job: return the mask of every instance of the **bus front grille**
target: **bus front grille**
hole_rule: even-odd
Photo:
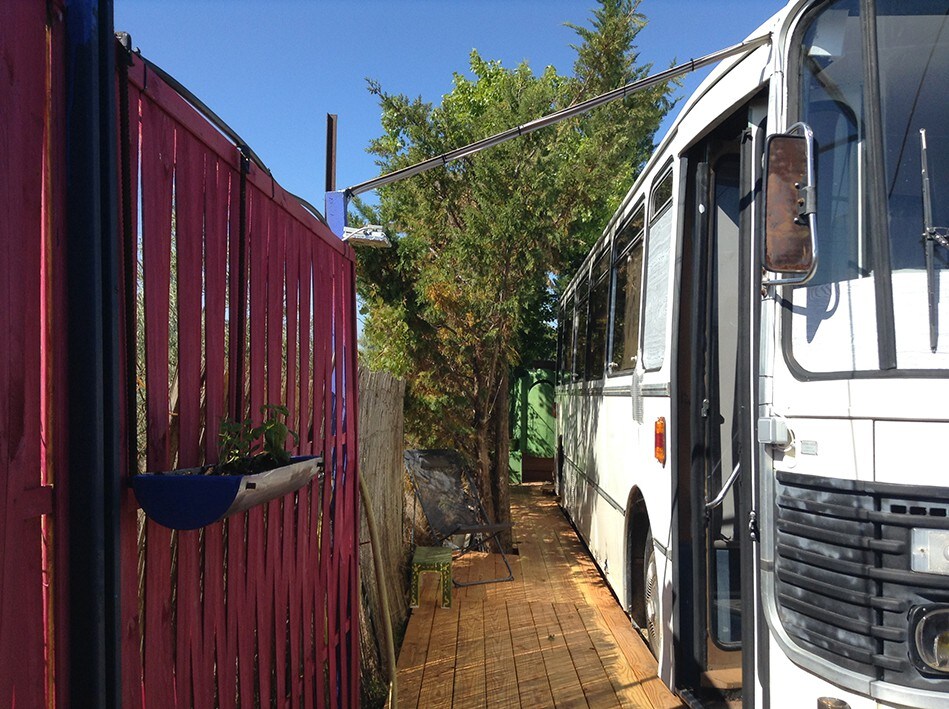
[[[777,472],[775,490],[775,595],[781,624],[796,644],[828,662],[828,678],[832,678],[834,668],[845,668],[868,678],[907,686],[946,691],[949,680],[921,673],[913,662],[908,614],[913,606],[949,602],[949,576],[911,571],[910,541],[912,528],[949,529],[949,501],[939,489],[862,482]]]

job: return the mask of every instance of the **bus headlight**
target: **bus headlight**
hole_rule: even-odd
[[[910,612],[910,619],[913,636],[914,659],[920,670],[949,674],[949,605],[916,606]]]

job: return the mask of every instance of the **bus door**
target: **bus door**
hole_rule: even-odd
[[[678,480],[679,587],[684,591],[676,617],[682,645],[677,649],[676,689],[732,699],[742,688],[742,546],[744,525],[740,524],[741,466],[746,397],[741,394],[749,379],[741,374],[747,364],[740,355],[747,333],[742,333],[742,289],[749,282],[741,267],[751,238],[750,196],[752,181],[742,174],[749,169],[748,110],[743,110],[725,122],[689,153],[688,220],[682,270],[682,307],[679,320],[678,411],[676,418],[681,434]]]
[[[709,218],[707,224],[704,319],[705,337],[703,396],[700,403],[701,431],[705,449],[703,494],[696,496],[704,505],[706,582],[707,586],[706,681],[724,687],[740,686],[740,673],[722,672],[740,666],[741,627],[740,550],[741,535],[737,533],[737,477],[740,473],[740,451],[738,404],[739,266],[740,156],[728,151],[708,164],[709,200]]]

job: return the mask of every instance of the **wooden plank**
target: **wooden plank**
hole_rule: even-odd
[[[222,160],[209,160],[205,188],[206,209],[205,260],[205,404],[206,408],[205,461],[218,462],[218,433],[220,422],[225,412],[224,372],[226,367],[225,356],[225,309],[227,282],[227,235],[230,194],[230,174]]]
[[[204,157],[198,144],[184,131],[178,131],[176,142],[176,163],[175,176],[176,194],[175,213],[178,352],[178,430],[179,452],[178,467],[195,467],[202,463],[200,451],[200,432],[201,372],[203,360],[201,324],[203,283],[204,189]]]
[[[521,568],[523,573],[525,598],[527,602],[549,599],[548,577],[542,554],[537,542],[532,540],[519,542],[519,553]]]
[[[517,682],[521,706],[531,707],[540,706],[553,706],[554,702],[544,665],[543,658],[531,615],[527,607],[509,608],[508,616]]]
[[[566,601],[574,596],[575,586],[573,577],[577,566],[573,563],[568,563],[557,541],[557,531],[555,527],[549,527],[538,534],[537,548],[544,568],[545,575],[548,580],[548,599],[554,602],[562,602]]]
[[[146,449],[146,467],[152,471],[169,470],[169,374],[168,369],[172,186],[174,151],[174,127],[162,111],[148,99],[143,102],[142,151],[142,213],[145,319],[150,324],[145,338],[146,384],[149,395],[146,401],[146,422],[148,434]],[[174,684],[168,681],[174,671],[174,642],[171,632],[171,533],[167,530],[149,521],[146,534],[146,585],[144,639],[145,656],[144,695],[149,703],[172,707],[175,700]]]
[[[445,609],[439,606],[435,607],[424,672],[422,686],[419,696],[419,707],[449,706],[452,700],[457,647],[459,614],[458,605]]]
[[[513,645],[508,617],[509,604],[502,600],[491,600],[484,604],[485,701],[486,705],[502,707],[516,707],[520,705],[518,694],[518,685],[516,673],[511,669],[515,667]],[[515,605],[516,612],[520,612],[521,608]]]
[[[588,704],[592,707],[624,706],[631,698],[624,697],[624,701],[620,701],[602,661],[581,619],[575,603],[558,603],[553,607]]]
[[[131,489],[127,489],[122,497],[120,529],[121,560],[122,666],[122,707],[142,707],[142,690],[141,615],[139,609],[138,577],[139,553],[138,504]],[[139,187],[139,91],[129,84],[127,115],[129,126],[129,145],[122,147],[127,156],[128,184],[123,179],[121,189],[128,191],[128,213],[121,209],[122,218],[129,221],[122,224],[122,265],[127,254],[131,255],[132,270],[121,268],[121,308],[120,339],[124,344],[130,338],[137,338],[139,323],[129,332],[126,326],[128,312],[137,310],[137,297],[140,293],[138,281],[138,259],[139,235],[138,231]],[[121,413],[122,427],[122,454],[124,460],[129,460],[130,434],[137,437],[137,432],[130,432],[128,428],[132,422],[127,399],[123,398]],[[123,389],[130,386],[130,373],[136,370],[135,354],[128,358],[126,348],[122,347],[122,371]],[[130,476],[138,472],[137,462],[126,473]],[[125,297],[129,280],[132,286],[132,298]],[[57,482],[57,491],[62,493],[62,486]]]
[[[484,706],[486,687],[485,667],[484,622],[484,601],[480,599],[466,599],[459,607],[459,622],[452,706],[460,708]]]
[[[253,617],[250,587],[252,574],[248,574],[248,563],[247,546],[243,540],[247,534],[249,513],[245,512],[227,518],[228,555],[227,553],[228,614],[227,644],[228,650],[224,663],[228,674],[233,674],[236,680],[234,684],[228,683],[228,693],[233,697],[236,691],[241,698],[253,696],[254,656],[253,635],[249,630]]]
[[[175,179],[176,191],[175,212],[177,311],[177,361],[178,467],[194,467],[201,464],[200,437],[201,363],[204,359],[201,340],[202,256],[204,221],[204,157],[199,146],[184,131],[178,131],[176,139],[176,158]],[[206,696],[208,683],[213,667],[193,671],[193,662],[200,662],[204,637],[197,632],[200,615],[200,577],[198,553],[198,533],[181,531],[178,536],[178,573],[176,583],[176,676],[179,702],[192,703],[196,686],[200,696]]]
[[[611,624],[605,623],[602,615],[594,607],[579,607],[580,616],[610,676],[618,695],[634,697],[633,701],[639,705],[657,708],[670,708],[683,706],[656,675],[656,661],[650,654],[650,662],[633,659],[624,650],[624,645],[629,645],[629,638],[617,637],[618,628]]]
[[[284,315],[285,262],[286,258],[282,215],[274,207],[273,203],[268,200],[264,202],[267,211],[266,222],[267,237],[265,250],[266,280],[266,382],[266,403],[273,405],[280,405],[284,403],[282,387],[284,357],[282,349],[285,324]]]
[[[336,322],[335,338],[336,350],[336,404],[337,424],[335,430],[335,441],[343,474],[336,480],[341,501],[337,516],[339,528],[335,536],[340,562],[337,571],[337,580],[340,590],[339,602],[341,638],[340,645],[340,700],[344,707],[358,703],[359,679],[358,661],[359,655],[358,628],[358,611],[347,612],[359,607],[359,591],[356,586],[357,572],[357,561],[355,552],[358,548],[358,478],[356,446],[357,442],[354,352],[350,346],[350,330],[355,313],[351,310],[355,297],[353,286],[353,263],[336,255],[338,276],[335,302]]]
[[[271,619],[273,626],[274,650],[274,670],[275,698],[277,703],[286,705],[290,704],[287,680],[289,634],[289,575],[291,571],[294,547],[297,540],[297,530],[294,523],[293,507],[296,495],[291,493],[269,503],[268,543],[267,556],[274,568],[272,599],[273,607]],[[294,683],[291,675],[290,686]]]
[[[231,173],[223,161],[209,157],[205,181],[205,363],[205,439],[204,454],[206,462],[218,462],[219,424],[225,413],[225,308],[227,284],[227,236]],[[224,661],[227,652],[225,606],[224,523],[207,526],[204,534],[205,556],[203,633],[205,637],[203,667],[216,668],[217,692],[222,708],[233,707],[235,675],[233,665]],[[196,697],[196,705],[203,705],[214,700],[213,687],[211,696]]]
[[[582,686],[551,604],[547,602],[531,602],[529,606],[550,687],[557,707],[587,707]]]
[[[522,604],[526,602],[525,580],[525,574],[522,566],[520,553],[508,555],[514,577],[514,581],[503,585],[504,595],[499,593],[499,597],[505,601],[512,604]],[[505,568],[499,558],[496,562],[496,568]]]
[[[221,680],[223,660],[226,650],[225,627],[224,579],[225,573],[223,554],[223,524],[217,523],[204,528],[204,566],[202,616],[199,632],[204,636],[201,665],[207,674],[206,683],[196,687],[195,706],[203,706],[214,702],[215,691],[214,680],[217,679],[217,694],[221,699],[220,706],[227,707],[231,706],[223,697]],[[201,694],[202,690],[208,694]]]
[[[267,339],[268,296],[267,291],[269,224],[269,216],[270,208],[266,197],[261,192],[247,188],[250,217],[248,264],[250,275],[249,304],[249,321],[250,358],[249,367],[250,395],[250,409],[246,412],[256,426],[262,419],[261,407],[266,403]]]
[[[285,290],[286,294],[286,353],[285,366],[286,370],[284,403],[291,412],[286,421],[288,428],[299,433],[297,414],[299,383],[298,362],[299,268],[299,241],[295,234],[287,234],[285,238],[286,246]],[[295,452],[299,453],[299,444],[288,439],[288,445],[294,445]],[[285,219],[283,228],[288,228],[287,224]]]
[[[329,349],[331,338],[332,276],[323,254],[327,251],[314,243],[313,296],[315,305],[313,322],[314,336],[314,379],[315,383],[313,432],[314,440],[320,440],[319,449],[323,452],[325,463],[325,473],[320,494],[320,536],[318,544],[319,572],[316,590],[319,599],[316,605],[315,634],[319,650],[316,672],[316,690],[317,704],[322,705],[327,691],[325,675],[332,675],[332,648],[334,627],[329,614],[321,611],[325,599],[330,599],[330,571],[332,552],[331,536],[330,532],[332,516],[331,506],[336,468],[327,431],[332,415],[332,365]]]
[[[53,241],[43,232],[61,203],[43,204],[51,195],[44,193],[53,172],[64,170],[61,156],[45,152],[44,130],[53,131],[46,96],[46,24],[43,9],[34,3],[7,3],[0,11],[0,45],[3,56],[3,78],[0,82],[0,104],[5,112],[0,137],[0,287],[4,299],[0,322],[3,341],[0,345],[0,428],[0,704],[16,706],[20,703],[53,703],[46,693],[45,631],[53,629],[46,612],[52,599],[45,590],[47,558],[39,514],[50,514],[52,496],[29,498],[40,487],[50,451],[45,415],[51,393],[46,380],[47,366],[56,363],[47,340],[49,305],[45,298],[51,285],[43,251]],[[64,67],[57,62],[50,75],[60,74]],[[82,421],[72,421],[72,430],[80,430]],[[78,481],[83,470],[72,470]]]
[[[436,576],[432,574],[422,574],[420,581],[420,606],[411,611],[411,617],[399,653],[397,664],[399,688],[399,707],[417,707],[428,650],[435,610],[435,594]]]
[[[262,702],[270,701],[272,688],[273,618],[273,564],[268,562],[268,547],[272,538],[268,531],[278,526],[277,524],[267,525],[265,514],[272,520],[271,509],[276,500],[265,505],[251,508],[248,512],[248,533],[247,537],[248,557],[248,593],[245,611],[250,622],[244,632],[248,632],[252,626],[255,630],[254,635],[255,654],[242,656],[242,662],[255,663],[257,667],[257,689]]]
[[[487,594],[487,585],[476,583],[492,577],[494,566],[493,556],[482,552],[469,552],[455,562],[460,568],[460,574],[459,581],[477,584],[465,587],[455,587],[467,602],[483,602]]]
[[[311,709],[316,705],[317,698],[314,693],[317,672],[321,675],[324,649],[321,635],[314,636],[310,625],[317,625],[314,616],[324,614],[316,611],[322,606],[317,602],[316,588],[321,579],[314,570],[320,570],[321,496],[321,485],[318,478],[305,488],[305,494],[301,493],[301,510],[305,516],[304,523],[308,529],[304,536],[304,543],[299,552],[305,560],[298,565],[298,569],[307,570],[302,574],[303,648],[303,663],[302,676],[304,707]],[[313,432],[321,415],[318,399],[312,400],[310,382],[319,387],[319,374],[315,362],[310,356],[313,333],[309,313],[310,294],[313,281],[313,249],[309,240],[304,239],[301,246],[300,282],[301,292],[301,314],[300,318],[301,352],[300,356],[301,390],[299,434],[304,444],[300,453],[314,453]]]
[[[318,590],[320,579],[319,574],[312,571],[320,568],[321,501],[321,486],[318,479],[309,485],[309,532],[304,550],[304,566],[307,570],[303,579],[303,596],[302,601],[304,625],[303,653],[304,657],[303,674],[304,708],[312,709],[317,705],[318,675],[322,675],[325,646],[322,634],[322,622],[318,619],[326,614],[316,611],[322,607]]]
[[[312,425],[314,413],[318,409],[312,399],[311,381],[315,373],[310,357],[312,332],[310,328],[310,298],[312,278],[312,248],[308,240],[298,233],[294,241],[298,243],[299,253],[299,323],[300,344],[299,351],[300,395],[296,428],[301,440],[300,454],[314,454]]]

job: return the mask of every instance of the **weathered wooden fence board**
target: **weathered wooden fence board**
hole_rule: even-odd
[[[351,447],[355,441],[355,370],[352,253],[257,166],[242,161],[237,147],[226,141],[157,76],[145,73],[138,59],[129,71],[132,123],[133,147],[141,140],[141,182],[134,181],[126,197],[142,204],[141,233],[130,246],[144,260],[141,283],[144,311],[136,325],[144,333],[145,407],[144,451],[149,471],[215,463],[219,421],[224,412],[260,423],[264,404],[288,406],[291,426],[300,430],[296,452],[324,454],[327,473],[305,489],[197,531],[173,533],[146,521],[140,562],[123,564],[123,585],[138,589],[136,608],[125,608],[127,628],[140,628],[140,635],[126,632],[124,653],[141,659],[125,666],[142,670],[122,678],[127,685],[140,684],[144,706],[237,705],[354,706],[358,693],[358,649],[354,611],[357,474]],[[127,513],[123,533],[134,537],[133,514]]]
[[[359,368],[359,468],[370,494],[362,503],[371,506],[377,530],[378,553],[382,555],[385,579],[377,579],[373,565],[367,525],[363,516],[360,534],[360,557],[363,616],[369,621],[364,623],[362,666],[364,680],[370,680],[364,694],[378,687],[376,694],[383,695],[382,687],[388,682],[380,585],[385,582],[392,622],[397,633],[403,628],[407,617],[406,578],[407,547],[404,543],[403,420],[404,381],[386,373]],[[380,701],[374,693],[366,699]]]
[[[0,6],[0,46],[3,56],[0,102],[4,112],[0,136],[0,285],[4,306],[0,310],[0,541],[0,705],[13,706],[23,698],[34,698],[39,706],[47,692],[46,631],[49,596],[43,582],[50,560],[44,529],[53,510],[50,490],[44,487],[53,464],[48,413],[54,404],[48,384],[52,364],[46,344],[51,291],[48,264],[58,217],[51,209],[50,147],[57,138],[55,113],[60,108],[48,102],[47,67],[54,72],[63,68],[47,53],[46,10],[40,3],[8,2]]]

